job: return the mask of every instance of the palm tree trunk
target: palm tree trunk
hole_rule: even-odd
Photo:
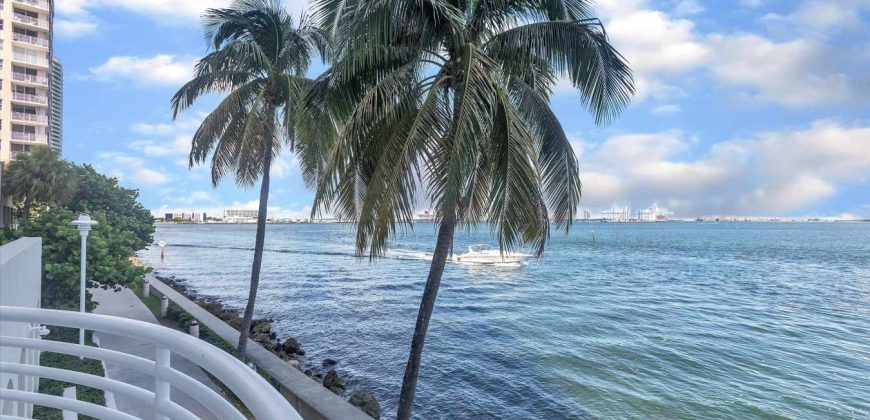
[[[264,171],[261,185],[253,264],[252,265],[249,295],[244,314],[237,348],[242,359],[245,361],[248,338],[253,316],[254,309],[258,287],[264,246],[270,178],[271,151],[271,147],[266,147],[264,155]]]
[[[409,356],[404,375],[397,414],[397,420],[407,420],[411,417],[425,339],[448,255],[451,253],[456,221],[452,211],[447,213],[440,223],[435,250],[433,256],[427,281],[422,298],[417,318]]]
[[[31,207],[32,207],[32,200],[30,195],[27,195],[25,198],[21,216],[25,219],[29,219]]]

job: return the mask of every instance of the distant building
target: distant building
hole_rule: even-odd
[[[52,56],[51,61],[49,99],[49,126],[48,139],[51,147],[61,153],[62,151],[63,127],[63,85],[64,81],[63,74],[63,68],[57,57]]]
[[[258,210],[242,209],[224,209],[223,219],[243,219],[250,218],[254,219],[258,218]]]
[[[175,221],[179,221],[201,223],[206,221],[207,217],[206,213],[202,212],[169,212],[164,214],[164,221],[168,222]]]

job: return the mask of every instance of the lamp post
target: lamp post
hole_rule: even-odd
[[[85,214],[81,214],[78,218],[70,223],[78,229],[81,239],[80,278],[80,312],[86,312],[86,266],[87,244],[87,238],[91,227],[98,224],[98,222],[91,219],[89,215]],[[84,329],[80,327],[80,345],[84,345]]]

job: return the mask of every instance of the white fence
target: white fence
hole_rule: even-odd
[[[253,370],[231,355],[203,341],[183,333],[157,325],[123,318],[66,311],[0,306],[0,318],[7,322],[63,326],[131,337],[153,343],[156,347],[155,361],[112,350],[69,343],[18,337],[0,336],[0,345],[4,348],[32,349],[81,356],[116,363],[154,377],[155,393],[120,381],[83,373],[18,363],[0,362],[0,372],[19,375],[54,379],[87,386],[125,395],[151,405],[155,419],[198,419],[195,415],[170,400],[170,386],[180,389],[208,409],[219,419],[244,420],[245,416],[219,394],[196,380],[170,367],[171,354],[176,354],[193,362],[225,384],[238,397],[257,419],[302,419],[281,394]],[[95,404],[22,390],[0,390],[0,399],[57,408],[104,419],[134,419],[137,417]]]
[[[41,238],[22,238],[0,247],[0,305],[12,305],[39,308],[41,299]],[[4,394],[7,390],[27,392],[35,392],[38,388],[38,378],[30,376],[21,376],[0,368],[0,394]],[[0,363],[14,363],[22,365],[39,365],[39,350],[7,347],[0,340]],[[39,338],[39,325],[15,323],[0,316],[0,336],[19,338]],[[32,413],[32,403],[0,400],[0,414],[7,416],[30,417]]]

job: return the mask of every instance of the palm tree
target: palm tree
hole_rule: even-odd
[[[6,167],[3,174],[3,195],[23,204],[21,214],[22,218],[29,218],[32,206],[38,203],[54,203],[62,205],[66,204],[76,193],[77,185],[71,165],[59,157],[59,153],[47,146],[38,146],[33,148],[27,153],[20,153]]]
[[[225,174],[232,173],[238,186],[251,187],[262,177],[256,235],[249,294],[244,314],[238,346],[241,357],[245,357],[247,340],[254,311],[263,253],[272,162],[285,145],[293,151],[302,146],[295,141],[295,113],[302,94],[313,81],[304,77],[314,54],[326,55],[327,38],[303,18],[297,27],[277,0],[237,0],[227,8],[207,10],[202,17],[206,36],[214,50],[198,61],[193,79],[182,86],[172,99],[173,119],[181,111],[193,105],[200,96],[212,93],[227,93],[225,97],[204,120],[193,137],[189,161],[190,166],[203,163],[210,157],[212,183],[216,187]]]
[[[456,228],[488,222],[503,253],[530,244],[540,256],[549,237],[551,218],[559,229],[569,230],[581,193],[577,159],[557,117],[549,107],[549,98],[559,78],[565,78],[579,91],[580,103],[591,111],[597,124],[611,122],[629,102],[634,92],[632,74],[624,59],[609,43],[602,24],[590,16],[591,9],[586,0],[379,0],[316,0],[313,15],[336,41],[332,67],[307,95],[298,126],[301,137],[316,134],[326,119],[339,128],[319,182],[314,211],[332,213],[337,217],[355,221],[357,254],[375,258],[385,252],[388,240],[400,224],[411,223],[421,189],[436,212],[437,239],[414,330],[400,396],[397,419],[410,419],[427,330]]]

